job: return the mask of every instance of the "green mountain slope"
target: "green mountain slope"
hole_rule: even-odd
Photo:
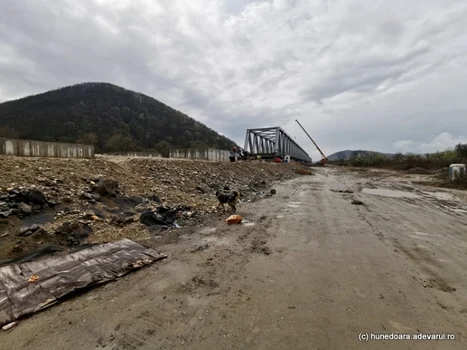
[[[99,152],[136,151],[150,151],[156,149],[163,153],[167,153],[170,147],[210,147],[228,150],[234,142],[184,114],[150,97],[107,83],[83,83],[0,104],[0,136],[48,141],[93,143]]]

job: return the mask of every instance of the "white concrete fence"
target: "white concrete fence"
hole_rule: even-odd
[[[160,158],[163,156],[159,153],[151,152],[133,152],[129,151],[131,152],[119,152],[105,153],[101,155],[110,156],[117,156],[136,157],[145,157],[156,158]]]
[[[170,158],[179,158],[186,159],[203,160],[221,162],[228,162],[230,153],[229,151],[216,149],[196,149],[190,148],[188,149],[180,149],[170,150]]]
[[[94,158],[94,145],[75,144],[67,143],[48,142],[29,140],[24,140],[4,138],[0,138],[0,155],[8,155],[30,157],[52,157],[75,158]]]

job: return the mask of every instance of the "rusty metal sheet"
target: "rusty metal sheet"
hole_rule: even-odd
[[[0,268],[0,326],[13,321],[24,315],[28,315],[50,306],[71,292],[113,280],[135,269],[151,264],[167,257],[127,239],[119,241],[90,247],[68,255],[48,258],[42,260],[7,266]]]

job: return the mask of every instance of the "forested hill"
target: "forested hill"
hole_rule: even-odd
[[[233,142],[203,124],[172,108],[150,97],[107,83],[83,83],[0,104],[0,136],[48,141],[89,143],[95,145],[97,152],[135,151],[146,151],[157,150],[165,154],[170,147],[212,147],[222,149],[229,149]]]

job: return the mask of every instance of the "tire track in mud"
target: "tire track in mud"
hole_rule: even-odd
[[[429,300],[436,300],[432,303],[443,309],[461,313],[467,300],[464,293],[459,295],[459,290],[465,290],[467,286],[459,281],[464,281],[460,273],[459,265],[465,271],[467,265],[462,252],[466,250],[467,244],[461,232],[463,231],[452,212],[437,209],[433,202],[423,197],[418,200],[366,196],[365,201],[373,210],[369,211],[362,208],[359,214],[362,220],[366,222],[383,243],[396,254],[402,254],[407,258],[404,263],[406,267],[405,271],[419,283],[421,290],[427,292],[431,289],[437,291],[424,296]],[[457,249],[457,254],[452,251]]]

